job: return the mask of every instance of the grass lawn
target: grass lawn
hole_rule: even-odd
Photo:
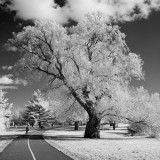
[[[119,127],[114,131],[110,128],[107,130],[102,130],[101,133],[101,139],[85,139],[83,138],[84,132],[84,127],[81,128],[80,131],[74,131],[74,127],[66,127],[58,128],[53,130],[49,130],[44,133],[45,140],[50,144],[66,154],[76,160],[160,160],[160,140],[146,137],[138,136],[132,136],[128,135],[126,128],[127,127],[123,125],[119,125]]]

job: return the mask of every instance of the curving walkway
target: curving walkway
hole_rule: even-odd
[[[27,135],[22,135],[20,136],[16,139],[8,146],[5,149],[1,154],[0,152],[0,160],[72,160],[72,159],[48,144],[48,143],[44,141],[42,134],[42,131],[33,131],[35,132],[31,132]]]

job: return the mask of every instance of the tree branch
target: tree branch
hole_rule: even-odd
[[[109,116],[118,117],[122,118],[134,123],[138,123],[149,126],[146,122],[145,124],[145,121],[147,117],[146,116],[143,120],[135,121],[133,119],[120,115],[113,114],[107,113],[102,116],[101,114],[101,118],[106,117],[104,116]],[[106,111],[106,110],[102,112],[103,113],[107,112]]]

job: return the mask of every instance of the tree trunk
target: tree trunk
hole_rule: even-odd
[[[87,123],[85,131],[84,138],[100,138],[100,120],[101,120],[98,116],[94,115],[90,117],[88,122]]]
[[[79,130],[79,121],[75,121],[75,130]]]
[[[114,122],[113,120],[113,130],[115,130],[116,124],[115,120]]]
[[[39,128],[41,128],[41,122],[38,122]]]

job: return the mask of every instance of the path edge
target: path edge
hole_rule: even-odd
[[[87,160],[83,158],[78,155],[75,155],[74,153],[67,149],[55,143],[54,143],[54,139],[52,139],[44,135],[45,133],[46,132],[48,131],[46,131],[42,134],[42,135],[44,139],[50,146],[54,147],[61,152],[67,156],[73,159],[74,160]],[[52,141],[53,143],[49,142]]]
[[[15,135],[15,137],[9,140],[8,141],[0,151],[0,155],[12,142],[13,141],[19,138],[21,136],[26,134],[24,133],[25,134]]]

